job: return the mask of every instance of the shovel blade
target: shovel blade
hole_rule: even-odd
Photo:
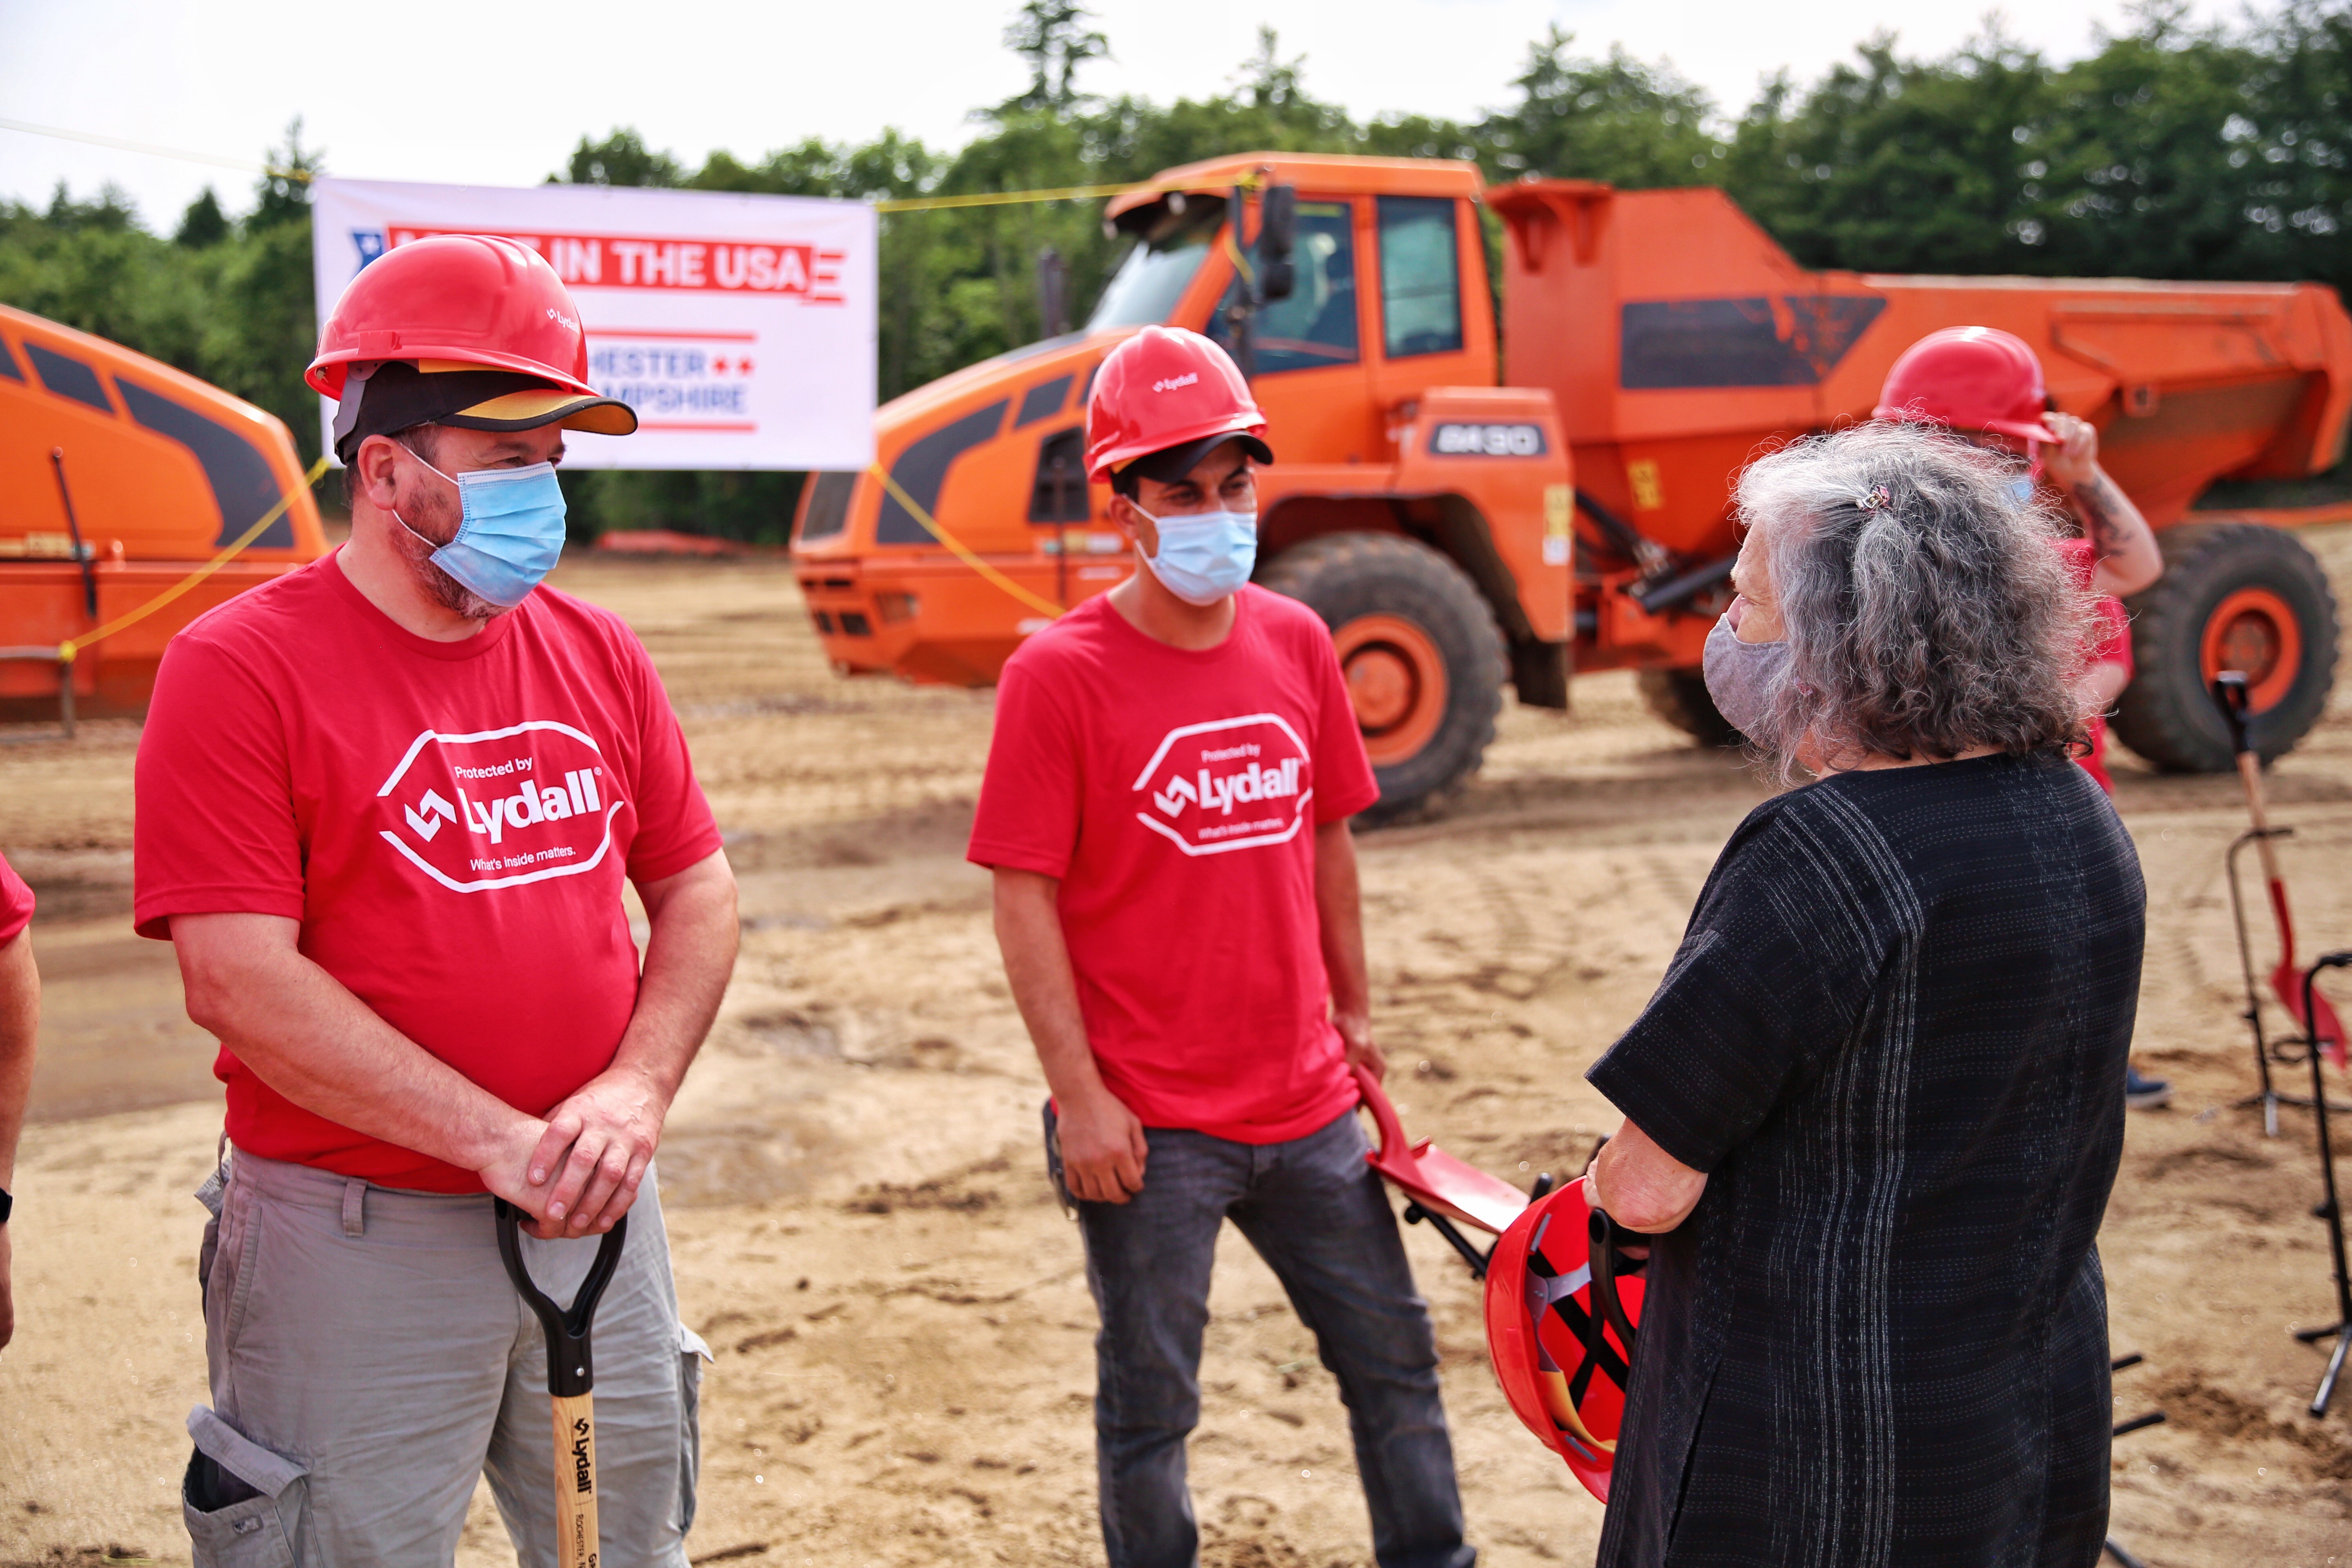
[[[2282,962],[2272,976],[2273,988],[2298,1026],[2326,1052],[2328,1058],[2340,1070],[2347,1067],[2347,1046],[2344,1027],[2328,999],[2315,990],[2312,994],[2314,1017],[2305,1017],[2303,977],[2291,962]]]
[[[1360,1068],[1354,1070],[1365,1108],[1371,1112],[1380,1139],[1378,1149],[1367,1152],[1366,1159],[1381,1176],[1427,1209],[1498,1237],[1530,1202],[1517,1187],[1438,1150],[1426,1140],[1409,1141],[1393,1107],[1375,1079]]]
[[[1415,1154],[1408,1153],[1400,1158],[1384,1153],[1373,1156],[1372,1163],[1381,1174],[1424,1207],[1490,1234],[1500,1235],[1529,1203],[1526,1193],[1432,1146]]]

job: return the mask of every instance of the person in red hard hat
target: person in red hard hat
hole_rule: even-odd
[[[2111,795],[2114,784],[2104,764],[2107,716],[2133,675],[2128,616],[2120,599],[2151,586],[2163,574],[2163,560],[2152,531],[2138,509],[2097,463],[2098,430],[2086,420],[2053,410],[2038,356],[2023,340],[1993,327],[1960,326],[1932,332],[1907,348],[1890,369],[1873,417],[1937,423],[1975,441],[2023,456],[2031,468],[2017,482],[2021,499],[2031,498],[2034,482],[2046,476],[2063,495],[2083,527],[2083,538],[2063,542],[2060,551],[2079,584],[2095,592],[2101,639],[2084,666],[2079,688],[2091,709],[2088,750],[2077,760]],[[2151,1110],[2169,1102],[2171,1086],[2127,1068],[2126,1105]]]
[[[445,236],[400,246],[366,267],[334,306],[309,380],[338,403],[333,444],[347,470],[352,533],[336,552],[196,619],[167,647],[137,760],[136,929],[175,944],[191,1018],[220,1040],[229,1154],[199,1194],[211,1213],[200,1255],[212,1405],[194,1410],[183,1503],[196,1563],[447,1563],[485,1473],[524,1562],[556,1561],[544,1342],[500,1264],[492,1198],[527,1213],[526,1260],[544,1290],[570,1301],[606,1232],[628,1216],[618,1268],[594,1318],[599,1521],[605,1561],[681,1566],[696,1479],[697,1341],[679,1325],[653,1163],[667,1108],[713,1017],[736,951],[735,885],[675,717],[644,648],[619,618],[541,584],[562,548],[565,508],[555,473],[569,431],[628,434],[635,416],[586,383],[586,339],[565,288],[539,256],[507,239]],[[634,885],[650,924],[641,968],[624,895]]]
[[[995,924],[1009,980],[1054,1095],[1046,1112],[1047,1166],[1078,1216],[1099,1323],[1096,1415],[1101,1525],[1111,1568],[1191,1568],[1199,1549],[1184,1449],[1200,1413],[1199,1368],[1214,1244],[1229,1217],[1278,1276],[1340,1384],[1381,1568],[1466,1568],[1463,1522],[1430,1323],[1359,1123],[1352,1068],[1385,1070],[1371,1028],[1350,818],[1378,795],[1328,631],[1309,609],[1249,584],[1257,542],[1254,464],[1272,462],[1262,414],[1226,353],[1200,334],[1152,326],[1118,346],[1097,373],[1087,409],[1087,468],[1141,559],[1139,571],[1032,637],[1005,666],[969,858],[994,872]]]

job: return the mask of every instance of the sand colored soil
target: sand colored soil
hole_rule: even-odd
[[[561,584],[623,612],[646,637],[669,684],[743,882],[744,952],[719,1024],[675,1110],[660,1161],[686,1320],[710,1342],[696,1562],[1097,1563],[1090,1421],[1092,1319],[1075,1230],[1049,1195],[1036,1143],[1042,1082],[995,962],[984,876],[960,860],[992,717],[990,695],[838,679],[824,667],[781,563],[590,560],[563,569]],[[18,1340],[0,1359],[0,1564],[187,1560],[176,1500],[186,1410],[205,1397],[191,1192],[213,1160],[220,1108],[205,1037],[184,1020],[169,949],[128,934],[133,724],[91,724],[72,746],[16,734],[0,742],[0,846],[44,893],[37,943],[49,986],[35,1116],[16,1173]],[[2233,779],[2160,777],[2123,756],[2116,799],[2146,864],[2151,913],[2137,1055],[2181,1090],[2172,1110],[2137,1115],[2103,1237],[2116,1350],[2147,1357],[2116,1379],[2118,1416],[2161,1407],[2170,1422],[2116,1442],[2115,1533],[2151,1563],[2175,1568],[2339,1563],[2352,1551],[2352,1388],[2325,1422],[2303,1414],[2325,1355],[2288,1335],[2330,1315],[2309,1115],[2289,1110],[2275,1141],[2235,1101],[2252,1082],[2221,855],[2245,821]],[[1573,716],[1509,709],[1485,773],[1442,817],[1361,839],[1378,1021],[1409,1127],[1515,1181],[1578,1169],[1615,1117],[1580,1074],[1649,995],[1722,839],[1765,790],[1730,757],[1699,752],[1646,714],[1624,675],[1580,681]],[[1368,1529],[1336,1389],[1269,1273],[1230,1232],[1219,1260],[1192,1469],[1208,1562],[1227,1568],[1370,1563]],[[1501,1568],[1589,1562],[1601,1511],[1509,1416],[1486,1365],[1475,1286],[1437,1237],[1414,1229],[1407,1241],[1435,1315],[1473,1537]],[[2339,698],[2326,725],[2273,772],[2305,942],[2352,945],[2352,700]],[[461,1562],[513,1561],[486,1492],[478,1497]],[[2352,531],[2312,535],[2352,602]]]

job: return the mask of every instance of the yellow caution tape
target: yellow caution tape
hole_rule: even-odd
[[[67,639],[59,645],[58,657],[61,663],[71,664],[80,651],[141,620],[180,597],[216,572],[252,543],[285,513],[296,497],[319,481],[330,464],[323,453],[306,474],[302,486],[283,495],[278,502],[233,542],[189,575],[148,602],[77,638]]]
[[[1010,192],[995,192],[928,197],[881,199],[871,204],[876,211],[884,214],[974,207],[1070,199],[1087,199],[1122,195],[1135,191],[1154,188],[1152,181],[1129,184],[1101,184]]]
[[[867,469],[919,524],[968,567],[1019,602],[1049,616],[1059,616],[1066,608],[1030,591],[981,558],[944,529],[890,477],[877,463]]]

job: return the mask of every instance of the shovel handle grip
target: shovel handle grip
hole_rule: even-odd
[[[495,1225],[500,1258],[517,1291],[540,1321],[546,1342],[550,1394],[559,1399],[589,1394],[594,1381],[591,1355],[591,1329],[595,1310],[617,1267],[628,1226],[625,1215],[603,1236],[593,1260],[569,1310],[560,1306],[533,1282],[520,1247],[523,1212],[501,1198],[495,1203]]]
[[[1351,1070],[1358,1086],[1362,1105],[1372,1116],[1379,1137],[1381,1154],[1405,1151],[1410,1145],[1402,1131],[1400,1118],[1377,1080],[1361,1066],[1353,1066]]]
[[[2240,671],[2227,670],[2220,673],[2213,679],[2211,692],[2228,730],[2233,752],[2245,753],[2252,750],[2247,728],[2251,697],[2247,676]]]

